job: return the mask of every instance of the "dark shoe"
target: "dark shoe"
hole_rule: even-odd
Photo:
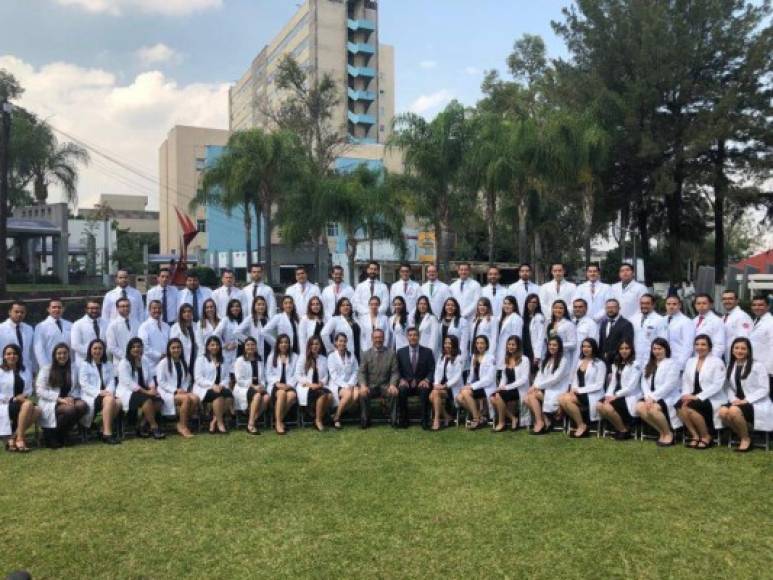
[[[160,428],[157,428],[152,431],[152,438],[156,440],[158,440],[165,439],[166,435],[162,432]]]

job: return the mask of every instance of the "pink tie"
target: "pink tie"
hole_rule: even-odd
[[[698,324],[697,324],[696,328],[700,328],[700,327],[704,320],[704,316],[702,315],[700,315],[698,320]]]

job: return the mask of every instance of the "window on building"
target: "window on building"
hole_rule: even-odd
[[[332,222],[327,224],[327,235],[331,237],[337,237],[339,234],[339,228],[337,223],[332,223]]]
[[[195,165],[197,171],[202,171],[205,169],[206,159],[204,158],[196,158]]]
[[[204,233],[207,231],[206,228],[207,223],[205,219],[197,219],[197,230],[202,233]]]

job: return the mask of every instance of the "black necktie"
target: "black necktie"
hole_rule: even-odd
[[[496,286],[493,286],[492,288],[493,296],[496,296]]]
[[[125,288],[122,288],[121,291],[121,297],[122,299],[126,299],[127,297],[127,292]]]
[[[252,292],[253,298],[253,302],[257,296],[258,288],[258,287],[257,283],[253,283],[253,294]]]
[[[63,329],[61,320],[56,320],[56,324],[58,328],[60,333],[63,332]]]
[[[199,321],[198,293],[198,290],[194,290],[192,293],[192,299],[193,319],[194,323]]]
[[[411,349],[411,362],[412,372],[414,376],[416,374],[417,366],[417,349]]]
[[[23,352],[24,345],[23,344],[23,338],[21,330],[21,325],[20,323],[16,325],[16,332],[17,342],[20,350]]]
[[[376,281],[372,280],[370,282],[370,293],[371,297],[373,297],[375,289],[375,282]]]
[[[167,308],[167,287],[162,288],[162,318],[163,322],[168,323]]]
[[[294,353],[299,354],[298,336],[297,331],[297,326],[294,320],[290,317],[288,317],[292,326],[292,349]]]
[[[315,359],[313,370],[312,379],[312,383],[315,384],[319,383],[319,376],[316,359]]]
[[[95,336],[95,338],[100,338],[99,325],[98,321],[96,319],[92,319],[93,329]]]
[[[104,390],[105,387],[104,382],[103,375],[102,364],[96,364],[100,381],[100,390]]]
[[[128,331],[131,332],[131,325],[129,319],[127,319],[129,318],[125,319],[125,323]]]

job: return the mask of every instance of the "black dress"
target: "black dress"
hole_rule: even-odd
[[[633,423],[634,419],[629,410],[625,397],[618,396],[617,393],[622,389],[621,378],[623,368],[615,364],[614,385],[614,394],[616,398],[611,403],[611,405],[620,418],[625,424],[630,426]]]
[[[694,399],[687,402],[687,407],[697,412],[702,416],[707,427],[711,432],[715,432],[714,419],[714,415],[713,408],[709,400]],[[692,395],[696,396],[702,392],[699,373],[696,366]],[[680,400],[674,405],[677,410],[681,409],[684,405],[684,400]]]
[[[514,388],[509,390],[504,390],[498,391],[498,394],[504,402],[508,402],[519,401],[519,393],[518,389]],[[507,384],[512,384],[515,380],[515,368],[507,367],[504,370]]]

